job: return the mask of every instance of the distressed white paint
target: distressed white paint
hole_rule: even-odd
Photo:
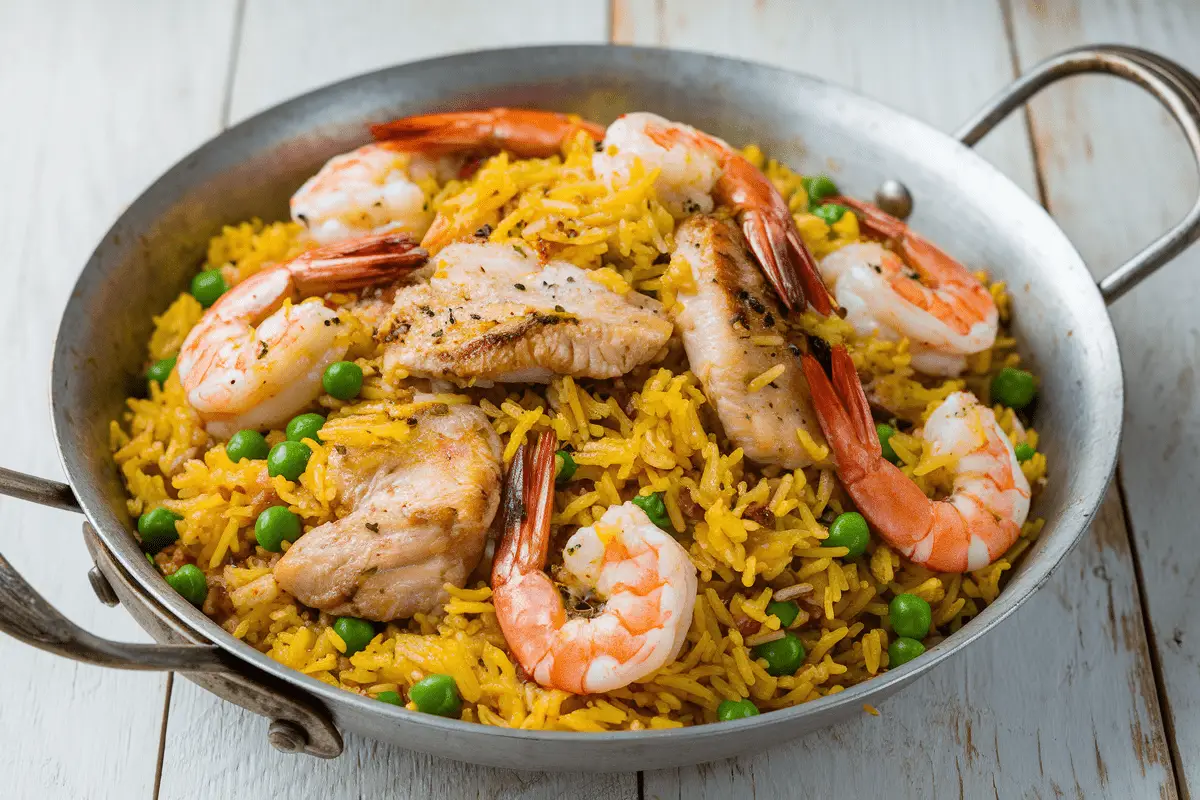
[[[909,797],[1057,795],[1136,797],[1174,791],[1136,594],[1135,576],[1118,500],[1111,493],[1101,522],[1044,589],[1012,620],[955,661],[882,706],[880,718],[867,716],[749,759],[645,775],[647,798],[865,796],[880,793]],[[719,52],[781,64],[851,86],[949,130],[1012,78],[1012,63],[999,6],[990,3],[926,2],[912,4],[857,2],[843,14],[818,13],[819,6],[770,1],[747,5],[668,0],[659,4],[619,3],[613,31],[627,40]],[[1029,144],[1019,115],[999,128],[980,150],[1029,192],[1035,186]]]
[[[171,163],[217,131],[233,21],[234,3],[55,2],[0,3],[0,219],[3,341],[0,358],[6,389],[0,396],[0,415],[5,421],[4,466],[61,479],[46,400],[52,342],[69,290],[96,242],[128,202]],[[152,794],[163,711],[165,676],[80,666],[0,636],[0,659],[6,666],[0,685],[0,796],[11,798],[148,798]],[[147,640],[125,611],[107,609],[97,602],[84,575],[90,565],[80,534],[81,517],[0,498],[0,551],[60,610],[87,629],[121,640]]]
[[[282,0],[250,0],[246,8],[231,106],[234,122],[294,95],[357,74],[401,63],[463,51],[529,44],[603,41],[607,34],[607,6],[605,0],[573,0],[552,10],[538,0],[506,0],[502,3],[482,3],[475,0],[351,0],[338,3]]]
[[[1200,789],[1200,763],[1193,757],[1200,747],[1200,620],[1193,611],[1200,600],[1200,552],[1196,545],[1196,488],[1200,457],[1200,311],[1200,251],[1193,247],[1111,308],[1124,362],[1127,405],[1120,472],[1163,680],[1182,784],[1194,797]],[[1180,218],[1194,201],[1200,182],[1179,132],[1164,111],[1136,88],[1107,77],[1079,79],[1051,88],[1033,104],[1035,143],[1044,171],[1049,207],[1098,277],[1107,273]],[[1019,59],[1028,65],[1054,52],[1088,42],[1117,42],[1139,45],[1176,59],[1195,72],[1200,70],[1200,4],[1186,0],[1115,0],[1103,4],[1059,2],[1040,12],[1035,3],[1014,3],[1013,24]]]

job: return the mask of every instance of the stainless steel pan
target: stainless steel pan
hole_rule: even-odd
[[[1200,200],[1181,222],[1097,286],[1069,241],[1042,208],[969,148],[1046,84],[1083,72],[1111,74],[1137,84],[1163,102],[1200,159],[1200,83],[1180,67],[1148,52],[1108,46],[1071,50],[1038,66],[992,100],[952,138],[871,100],[816,79],[742,61],[689,53],[603,46],[560,46],[479,52],[406,65],[355,78],[285,103],[223,133],[172,168],[134,203],[98,245],[70,297],[56,343],[52,375],[52,416],[69,486],[2,471],[0,492],[86,514],[85,539],[97,566],[88,576],[102,601],[122,603],[161,645],[132,645],[101,640],[77,628],[46,603],[0,555],[0,629],[24,641],[74,659],[125,669],[176,670],[216,693],[271,719],[270,740],[281,749],[332,758],[342,751],[341,731],[352,731],[417,750],[479,763],[535,769],[634,770],[695,763],[764,748],[858,713],[966,648],[1009,616],[1039,588],[1088,527],[1114,470],[1123,412],[1122,376],[1116,341],[1105,307],[1200,236]],[[752,141],[796,167],[820,171],[831,158],[840,184],[851,194],[870,196],[886,181],[900,181],[915,200],[914,224],[969,264],[990,267],[1015,290],[1015,330],[1043,380],[1036,420],[1051,467],[1049,488],[1035,506],[1048,525],[995,604],[920,659],[834,696],[750,719],[662,732],[583,734],[507,730],[418,714],[341,691],[279,665],[234,639],[175,593],[148,564],[134,539],[120,479],[107,448],[107,425],[118,414],[141,366],[152,313],[174,299],[203,257],[206,240],[223,224],[254,216],[282,218],[289,194],[330,156],[367,141],[367,123],[418,112],[496,105],[531,106],[574,111],[604,122],[628,110],[652,110],[741,143]]]

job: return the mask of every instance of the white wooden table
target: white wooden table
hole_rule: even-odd
[[[1125,366],[1128,410],[1119,478],[1094,528],[1049,584],[1017,616],[967,654],[880,707],[881,712],[738,761],[646,774],[541,775],[467,766],[348,737],[346,755],[330,762],[279,755],[266,744],[266,723],[170,677],[80,667],[0,637],[0,796],[7,798],[432,797],[770,798],[819,796],[1184,797],[1200,791],[1200,617],[1188,612],[1200,593],[1200,548],[1195,547],[1196,474],[1200,461],[1200,313],[1200,249],[1184,255],[1113,308]],[[1048,54],[1084,42],[1121,41],[1159,50],[1200,71],[1200,4],[1193,0],[963,0],[829,2],[649,0],[323,2],[319,0],[205,0],[201,2],[0,0],[0,306],[5,466],[59,477],[45,401],[52,336],[78,269],[107,226],[156,174],[221,128],[299,92],[361,71],[456,50],[549,41],[618,41],[712,51],[780,64],[851,86],[949,130],[1017,73]],[[1100,78],[1076,80],[1048,91],[983,144],[984,154],[1048,206],[1099,277],[1180,216],[1198,187],[1182,143],[1165,114],[1130,87]],[[0,499],[0,550],[63,611],[89,629],[117,638],[145,639],[123,610],[100,607],[83,577],[88,564],[75,516]]]

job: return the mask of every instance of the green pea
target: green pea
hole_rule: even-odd
[[[386,703],[399,706],[403,704],[400,694],[394,691],[383,691],[376,694],[374,699]]]
[[[157,361],[147,369],[146,378],[147,382],[156,382],[161,386],[165,383],[176,364],[177,360],[176,355],[171,357]]]
[[[655,525],[665,530],[669,530],[672,526],[660,492],[647,495],[638,495],[633,498],[632,502],[644,511]]]
[[[799,638],[791,633],[786,633],[783,638],[761,644],[753,648],[752,653],[756,659],[765,659],[767,663],[766,671],[773,676],[793,675],[804,660],[806,653],[805,649]]]
[[[268,474],[272,477],[280,475],[291,481],[297,480],[304,472],[312,453],[311,449],[303,442],[285,441],[277,444],[271,448],[267,457]]]
[[[200,272],[191,281],[191,293],[202,306],[207,308],[213,305],[219,297],[227,291],[229,287],[219,269],[213,269]]]
[[[156,553],[178,540],[179,536],[175,524],[183,517],[163,507],[157,507],[141,515],[138,520],[137,526],[144,548],[152,553]]]
[[[854,557],[861,556],[865,551],[869,538],[869,528],[865,519],[862,515],[856,512],[846,512],[837,516],[829,528],[829,534],[824,543],[824,547],[846,547],[849,551],[847,557]]]
[[[445,717],[457,717],[461,709],[461,698],[453,677],[443,674],[432,674],[412,685],[409,691],[409,697],[416,704],[419,711]]]
[[[782,628],[787,628],[794,622],[799,613],[799,607],[797,603],[793,601],[776,601],[769,603],[766,607],[766,613],[778,617]]]
[[[332,626],[335,633],[342,639],[346,646],[345,655],[350,656],[364,649],[372,640],[375,636],[375,629],[370,621],[352,617],[339,617]]]
[[[1005,366],[994,378],[991,385],[992,400],[1014,409],[1022,409],[1029,405],[1036,393],[1035,378],[1030,372]]]
[[[1016,445],[1014,449],[1015,455],[1018,461],[1022,463],[1028,461],[1036,454],[1036,450],[1033,446],[1026,442],[1021,442]]]
[[[207,580],[203,572],[196,565],[188,564],[181,567],[170,575],[166,576],[167,583],[194,606],[202,606],[208,594]]]
[[[932,615],[929,603],[916,595],[905,593],[894,596],[889,604],[889,620],[893,630],[898,636],[918,640],[925,638],[928,634],[932,623]]]
[[[748,699],[734,701],[732,700],[724,700],[719,704],[717,712],[718,721],[730,721],[755,716],[760,713],[755,705]]]
[[[882,456],[887,460],[895,464],[899,463],[900,459],[892,447],[890,441],[897,432],[895,428],[888,424],[880,423],[876,425],[877,434],[880,442]]]
[[[286,438],[290,441],[299,442],[306,438],[321,442],[318,433],[327,419],[319,413],[306,413],[294,417],[287,425],[285,430]]]
[[[340,361],[329,365],[323,373],[322,382],[325,391],[330,395],[341,400],[350,400],[357,396],[361,389],[363,381],[363,371],[355,362]]]
[[[809,209],[820,207],[824,198],[839,193],[836,185],[828,176],[821,174],[812,176],[805,176],[801,180],[809,200]]]
[[[827,224],[831,226],[839,221],[848,210],[845,206],[838,204],[825,204],[811,210],[811,213],[821,219]]]
[[[556,481],[560,485],[569,482],[576,472],[577,465],[570,452],[564,450],[560,450],[555,453]]]
[[[226,453],[230,460],[236,463],[244,459],[255,460],[267,458],[270,448],[264,436],[259,432],[255,430],[244,429],[237,432],[230,438],[226,445]]]
[[[914,639],[901,636],[890,643],[888,649],[890,668],[898,667],[916,658],[925,652],[924,644]]]
[[[300,518],[285,506],[273,506],[260,513],[255,522],[254,528],[257,542],[264,549],[271,552],[281,552],[283,541],[294,542],[301,535],[302,527]]]

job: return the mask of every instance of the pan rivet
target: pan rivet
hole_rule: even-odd
[[[111,607],[118,605],[119,599],[108,580],[100,571],[97,567],[93,566],[87,573],[88,579],[94,592],[99,600],[104,604]]]
[[[268,736],[269,742],[275,749],[287,753],[300,753],[304,751],[308,741],[305,731],[293,722],[286,720],[277,719],[272,721],[269,727]]]
[[[912,213],[913,205],[912,196],[906,187],[897,180],[890,179],[883,182],[875,193],[876,205],[881,209],[891,215],[900,219],[905,219]]]

